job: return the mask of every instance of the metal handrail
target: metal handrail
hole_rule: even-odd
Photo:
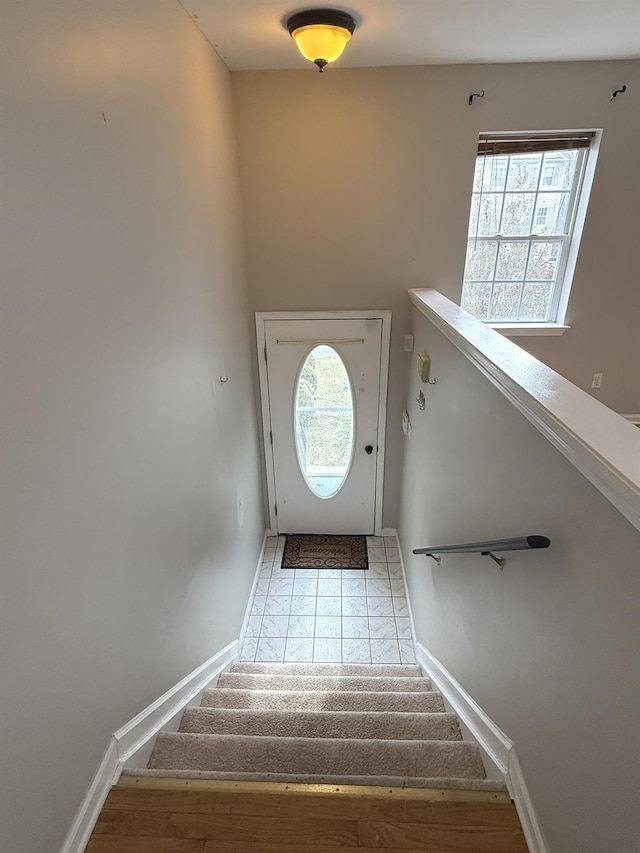
[[[436,554],[449,553],[479,553],[484,556],[489,556],[503,569],[506,559],[495,556],[494,551],[510,551],[548,548],[551,543],[549,537],[538,535],[525,536],[499,540],[493,540],[455,545],[449,545],[415,549],[411,553],[418,555],[423,554],[434,559],[439,565],[442,559]]]

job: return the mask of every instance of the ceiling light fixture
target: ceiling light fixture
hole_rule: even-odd
[[[318,66],[321,73],[327,64],[339,58],[357,26],[353,17],[347,13],[336,9],[316,9],[299,12],[288,18],[287,25],[290,34],[304,57]]]

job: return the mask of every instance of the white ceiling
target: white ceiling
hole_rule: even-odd
[[[357,29],[339,64],[346,67],[456,63],[619,59],[640,59],[640,0],[352,0],[348,3],[329,3],[325,5],[350,11],[358,22]],[[299,54],[283,24],[292,12],[324,5],[322,3],[300,4],[278,0],[179,0],[231,70],[309,68],[308,63]]]

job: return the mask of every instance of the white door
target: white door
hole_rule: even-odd
[[[267,319],[270,315],[260,315],[263,324],[266,387],[263,391],[263,413],[268,421],[268,460],[271,464],[272,518],[279,533],[375,533],[381,507],[383,421],[386,386],[386,362],[383,369],[383,320],[382,316],[300,319]]]

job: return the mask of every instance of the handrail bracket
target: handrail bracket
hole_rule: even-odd
[[[484,551],[480,552],[482,556],[488,556],[499,566],[502,571],[506,562],[505,558],[499,557],[490,551]]]

